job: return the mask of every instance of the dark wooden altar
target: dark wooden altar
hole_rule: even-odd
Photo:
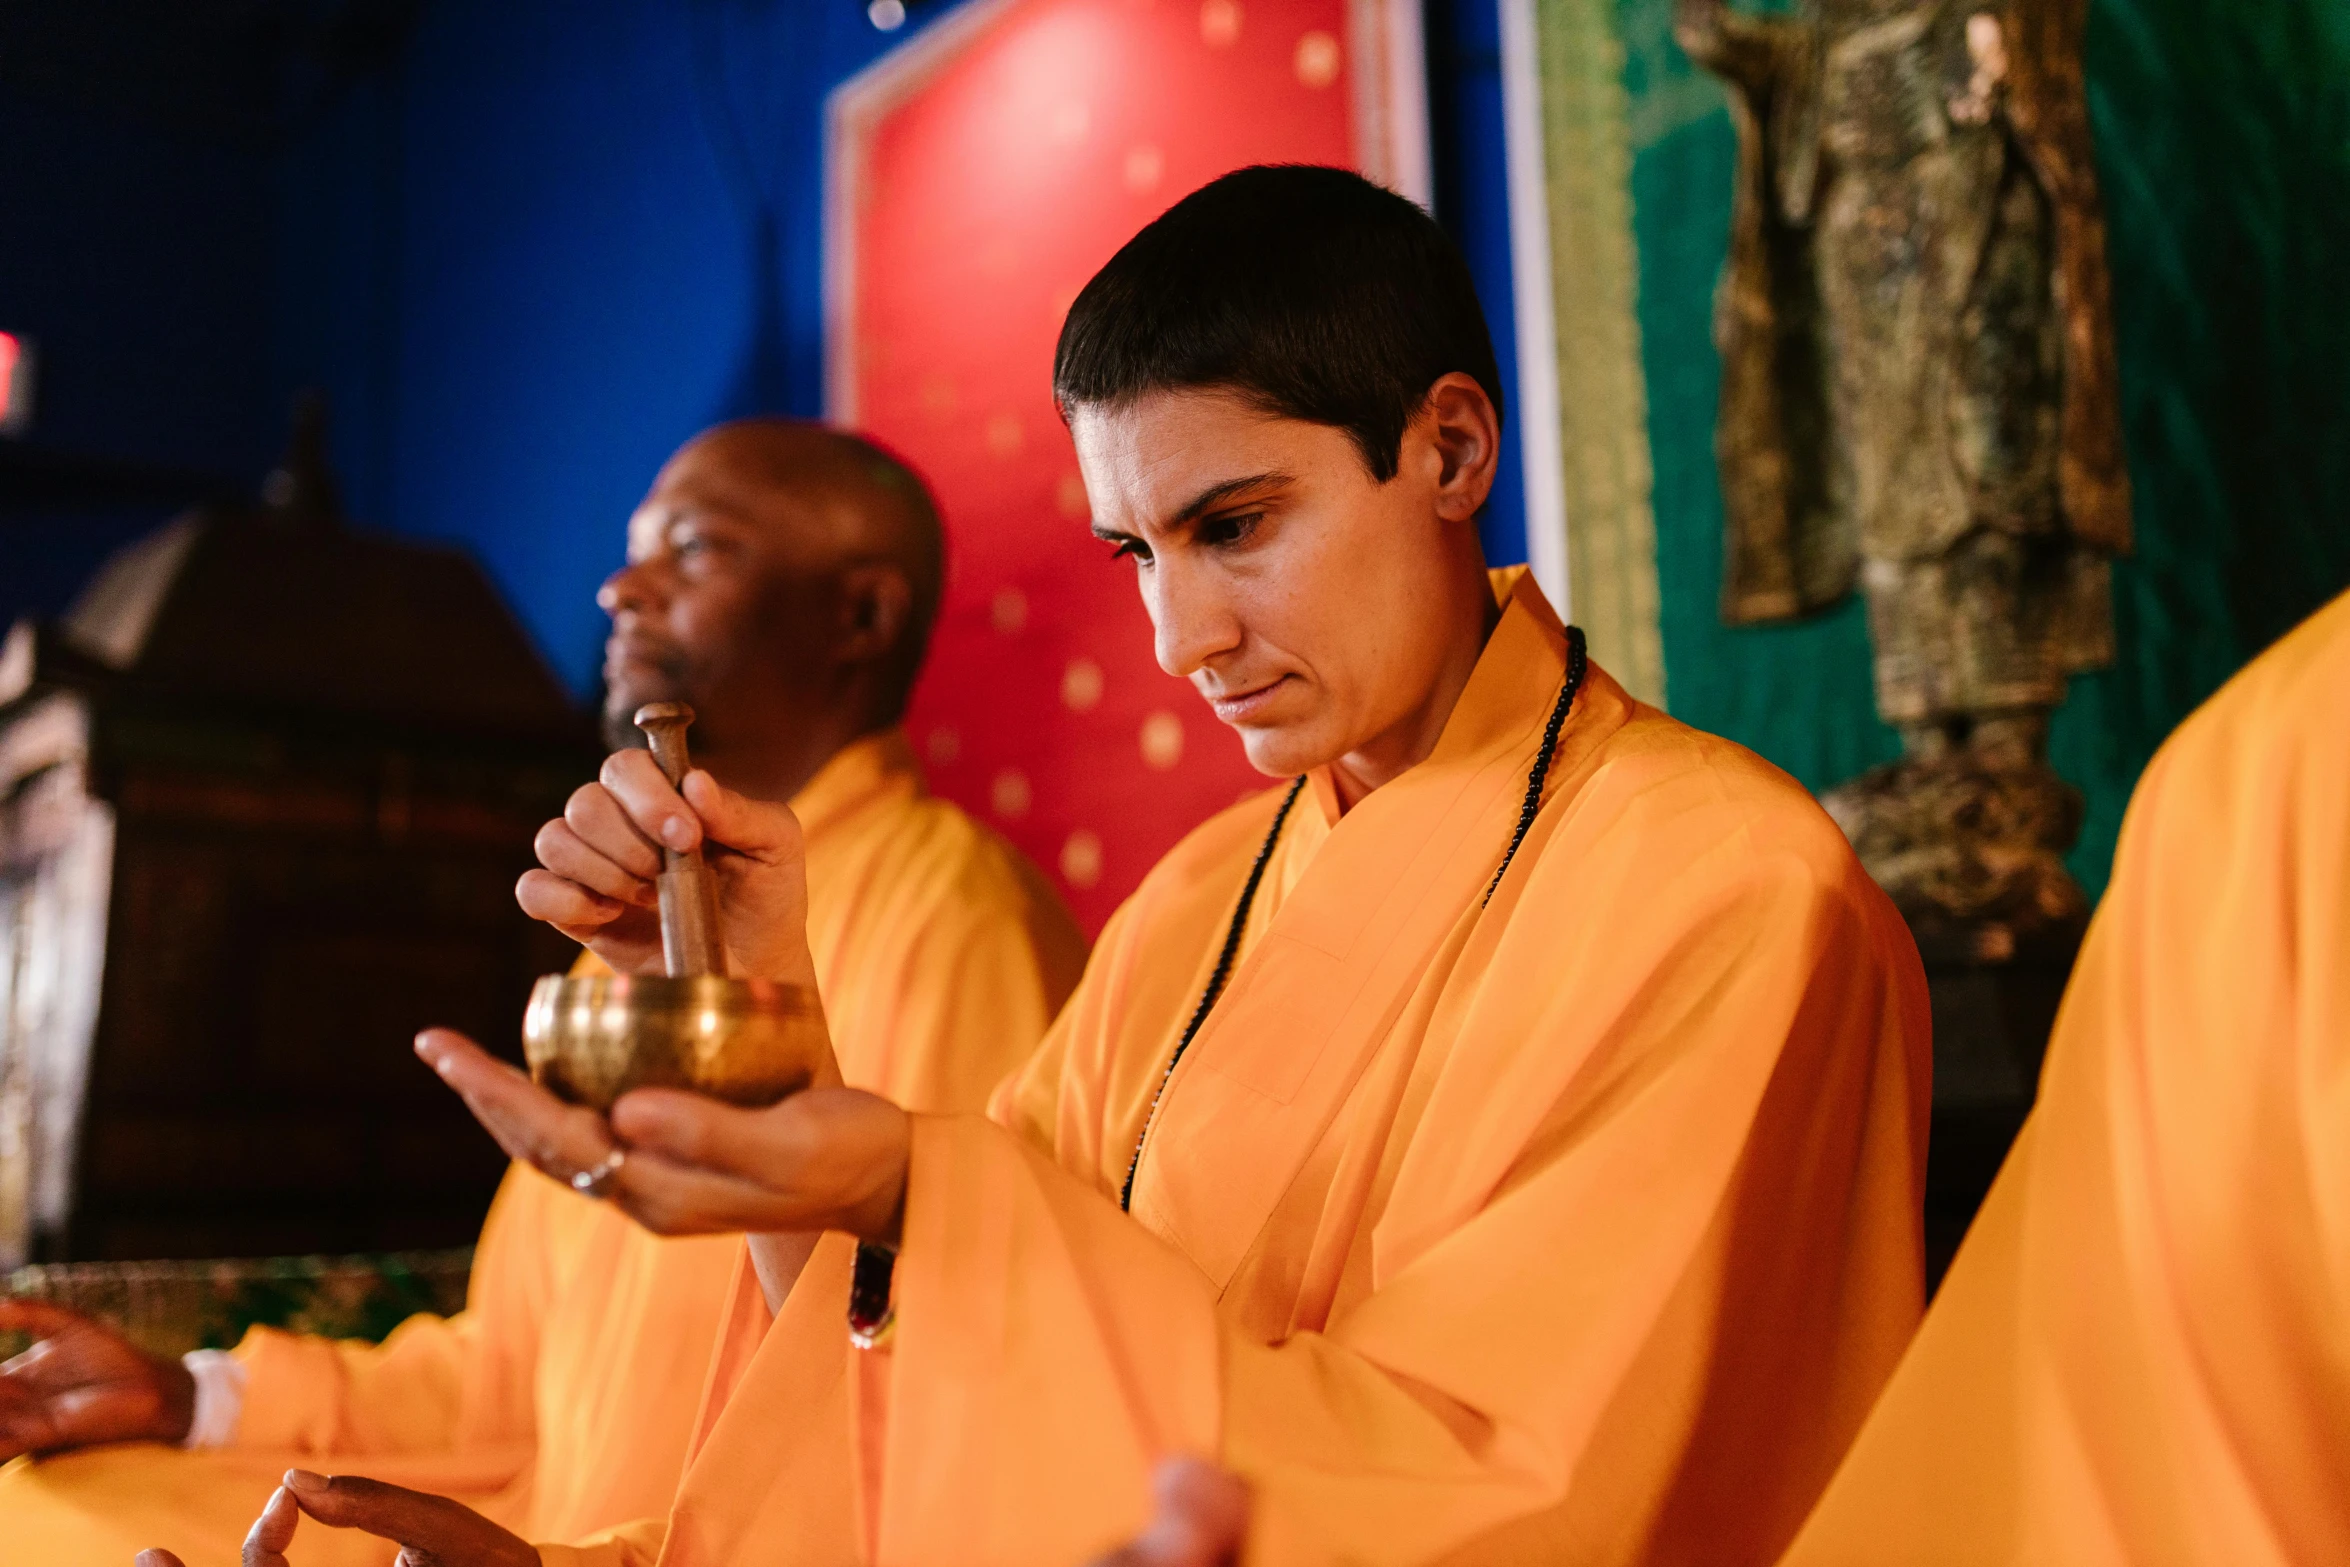
[[[473,1237],[504,1160],[459,1104],[412,1056],[410,1036],[427,1023],[454,1025],[510,1055],[530,980],[569,962],[570,946],[522,917],[511,898],[535,829],[594,766],[593,735],[472,559],[455,550],[351,530],[337,516],[312,430],[256,507],[199,509],[123,552],[57,625],[18,624],[0,655],[0,1261],[235,1256],[466,1244]]]
[[[1937,1288],[2033,1107],[2042,1064],[2078,944],[2077,936],[1991,963],[1921,938],[1932,1012],[1934,1080],[1924,1210],[1928,1286]]]

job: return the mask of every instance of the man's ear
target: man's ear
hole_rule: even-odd
[[[1500,420],[1491,398],[1474,378],[1462,372],[1450,372],[1433,382],[1412,429],[1426,441],[1436,464],[1437,509],[1440,516],[1451,522],[1471,522],[1487,499],[1497,474],[1500,452]]]
[[[891,563],[875,562],[849,566],[841,575],[840,610],[836,654],[846,664],[865,664],[885,657],[902,642],[912,608],[912,587],[904,571]]]

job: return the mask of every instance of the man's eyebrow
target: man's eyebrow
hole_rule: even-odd
[[[672,504],[663,514],[660,526],[661,536],[665,539],[681,529],[719,527],[747,528],[756,529],[761,525],[756,516],[735,505],[698,500],[691,502]]]
[[[1235,497],[1250,491],[1292,482],[1292,476],[1282,471],[1268,471],[1218,482],[1197,493],[1168,517],[1167,525],[1172,526],[1193,520],[1202,514]]]
[[[1221,481],[1198,492],[1168,517],[1164,526],[1173,527],[1190,521],[1239,495],[1255,490],[1290,483],[1293,477],[1286,472],[1274,470]],[[1092,535],[1106,542],[1121,543],[1133,541],[1136,535],[1096,522],[1091,527]]]

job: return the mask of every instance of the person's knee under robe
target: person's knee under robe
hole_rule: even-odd
[[[1301,795],[1270,862],[1231,986],[1169,1079],[1168,1058],[1202,991],[1279,795],[1244,802],[1191,834],[1115,916],[1061,1022],[984,1118],[916,1116],[892,1340],[874,1352],[851,1348],[843,1319],[850,1244],[831,1236],[774,1319],[745,1287],[716,1364],[718,1409],[667,1522],[560,1561],[951,1563],[1019,1567],[1084,1561],[1143,1525],[1153,1459],[1199,1452],[1240,1473],[1255,1495],[1248,1562],[1768,1562],[1793,1534],[1907,1341],[1921,1310],[1920,1198],[1930,1052],[1924,979],[1908,931],[1812,800],[1757,757],[1638,705],[1595,669],[1565,726],[1539,815],[1488,901],[1565,668],[1563,630],[1529,579],[1499,573],[1506,611],[1431,757],[1335,819],[1323,778]],[[1127,1218],[1117,1201],[1157,1099]]]
[[[197,1453],[145,1445],[94,1450],[0,1469],[0,1565],[121,1567],[139,1547],[165,1544],[193,1563],[227,1563],[286,1467],[340,1468],[458,1497],[528,1537],[567,1540],[667,1507],[682,1467],[740,1237],[655,1238],[610,1210],[517,1165],[500,1190],[478,1248],[467,1310],[453,1319],[413,1318],[380,1347],[254,1329],[237,1351],[249,1377],[234,1445]],[[1032,867],[950,805],[927,796],[903,737],[893,731],[845,747],[793,802],[807,832],[811,939],[828,1017],[846,1080],[940,1112],[975,1108],[1042,1035],[1083,965],[1084,939]],[[396,1547],[354,1532],[307,1528],[291,1553],[298,1567],[387,1561]]]
[[[2342,1266],[2350,1251],[2350,677],[2350,597],[2341,598],[2262,656],[2184,723],[2152,761],[2124,819],[2113,880],[2088,934],[2053,1035],[2037,1105],[1914,1344],[1786,1563],[1791,1567],[1885,1564],[2318,1563],[2350,1560],[2350,1354]]]

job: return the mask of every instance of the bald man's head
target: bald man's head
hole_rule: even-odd
[[[616,743],[627,739],[628,716],[646,700],[685,700],[698,709],[694,746],[736,788],[799,782],[841,743],[899,720],[918,674],[944,583],[944,543],[935,508],[922,482],[901,462],[867,441],[814,423],[756,418],[722,425],[692,439],[667,462],[629,524],[629,564],[605,583],[598,601],[614,619],[606,656],[607,724]]]

